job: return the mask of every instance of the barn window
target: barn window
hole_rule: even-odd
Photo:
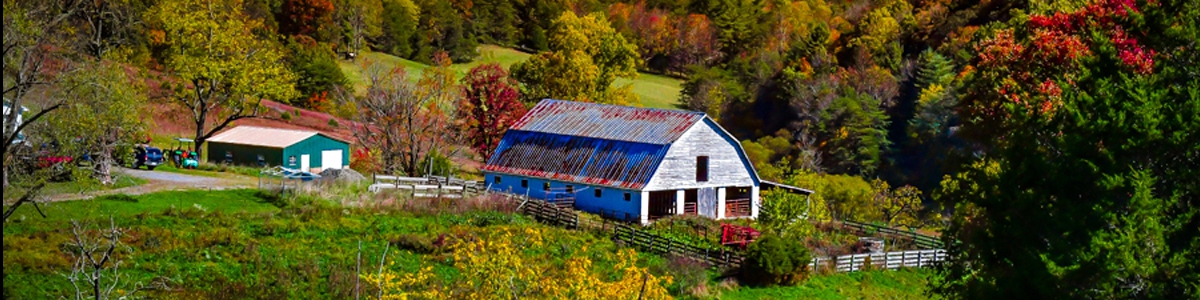
[[[521,187],[524,188],[528,188],[528,180],[526,179],[522,179],[521,182]]]
[[[550,189],[550,184],[549,182],[545,182],[543,185],[543,190],[548,192]]]
[[[501,183],[501,177],[499,176],[494,176],[494,183],[499,184]]]
[[[574,193],[574,189],[572,185],[566,185],[565,187],[566,193],[570,194]]]
[[[631,193],[627,192],[625,193],[624,194],[624,200],[627,201],[631,201]]]
[[[709,156],[697,156],[696,163],[696,182],[707,182],[709,173]]]
[[[602,195],[602,189],[598,188],[597,187],[594,191],[594,194],[596,198],[600,198]]]

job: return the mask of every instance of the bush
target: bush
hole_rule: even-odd
[[[291,114],[287,112],[283,112],[282,114],[281,112],[280,118],[285,121],[289,121],[292,119]]]
[[[748,247],[746,254],[746,259],[742,266],[742,272],[743,280],[753,284],[764,285],[774,285],[778,284],[789,285],[795,284],[800,280],[811,262],[811,256],[809,250],[797,239],[786,239],[773,234],[767,234],[762,236]]]
[[[390,243],[394,245],[398,248],[421,254],[430,254],[435,252],[436,248],[434,245],[434,240],[426,236],[415,234],[402,234],[394,238],[390,239]]]
[[[335,128],[339,126],[339,122],[335,119],[334,118],[330,118],[328,122],[328,126]]]

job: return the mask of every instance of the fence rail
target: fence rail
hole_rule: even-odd
[[[860,236],[866,236],[874,234],[887,235],[913,241],[916,246],[921,249],[940,249],[944,248],[942,241],[938,238],[909,231],[906,231],[884,226],[850,221],[841,221],[841,227],[846,230],[854,232]]]
[[[856,254],[833,257],[815,257],[810,265],[811,270],[824,269],[830,269],[837,272],[850,272],[862,270],[868,266],[874,269],[897,269],[903,267],[912,267],[917,268],[930,267],[946,261],[946,251],[941,249],[933,250],[920,250],[865,254]]]
[[[745,262],[745,256],[740,252],[724,248],[704,247],[656,234],[646,230],[640,230],[634,225],[619,223],[612,224],[582,221],[577,212],[571,209],[561,207],[553,203],[517,195],[506,194],[508,199],[519,202],[517,211],[543,223],[573,229],[584,228],[599,229],[606,232],[611,225],[611,238],[615,241],[620,241],[638,250],[659,254],[673,254],[708,263],[714,267],[737,268]],[[946,251],[941,249],[904,251],[869,254],[856,254],[833,257],[815,257],[810,264],[810,270],[826,269],[838,272],[853,272],[869,268],[880,269],[897,269],[903,267],[921,268],[934,266],[946,260]]]
[[[368,187],[368,191],[376,193],[386,190],[407,190],[411,197],[463,198],[480,194],[484,190],[477,181],[468,181],[451,177],[449,178],[440,176],[412,177],[381,175],[375,174],[372,177],[374,182]]]

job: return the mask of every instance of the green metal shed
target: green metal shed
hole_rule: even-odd
[[[208,140],[208,162],[219,163],[230,161],[234,164],[249,165],[281,166],[308,171],[312,169],[343,168],[349,166],[349,143],[317,131],[294,130],[248,126],[238,126],[215,135]]]

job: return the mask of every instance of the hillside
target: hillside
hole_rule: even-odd
[[[626,84],[633,84],[633,92],[639,96],[642,105],[646,107],[676,109],[675,104],[682,89],[682,80],[654,74],[641,73],[637,79],[618,78],[613,86],[622,86]],[[428,65],[379,52],[363,52],[356,61],[340,60],[339,65],[346,76],[358,92],[364,91],[366,87],[362,72],[365,64],[376,62],[388,67],[403,66],[411,78],[419,78]],[[457,72],[460,79],[473,67],[488,63],[497,63],[506,68],[517,62],[523,61],[529,58],[530,54],[508,48],[492,45],[483,45],[478,48],[480,56],[475,60],[468,63],[454,64],[450,67]]]

